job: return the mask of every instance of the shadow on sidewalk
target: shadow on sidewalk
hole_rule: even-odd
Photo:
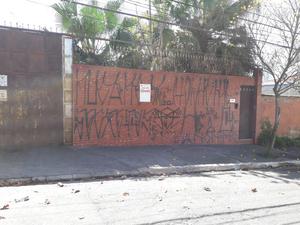
[[[52,147],[34,148],[19,150],[4,150],[0,151],[0,179],[52,176],[59,176],[79,174],[90,175],[107,175],[130,171],[138,172],[144,169],[159,167],[190,166],[197,165],[238,163],[245,162],[265,162],[274,161],[278,162],[282,161],[295,159],[295,155],[283,153],[279,157],[270,159],[261,156],[260,153],[264,151],[264,148],[256,145],[175,145],[173,146],[152,146],[130,147],[91,147],[87,148],[65,147]]]

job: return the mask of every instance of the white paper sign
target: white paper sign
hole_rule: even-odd
[[[7,90],[0,90],[0,102],[6,102],[7,100]]]
[[[151,84],[140,84],[140,102],[151,102]]]
[[[0,73],[0,86],[3,87],[7,87],[7,75],[1,75]]]
[[[236,103],[236,99],[230,99],[230,103]]]

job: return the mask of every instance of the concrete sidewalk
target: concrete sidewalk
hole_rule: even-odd
[[[300,151],[294,151],[294,154],[288,154],[282,153],[281,156],[274,159],[267,159],[259,155],[263,151],[262,147],[254,145],[187,145],[183,146],[122,147],[99,148],[101,147],[86,148],[64,147],[55,147],[35,148],[23,150],[0,150],[0,185],[21,184],[36,182],[50,182],[64,180],[69,180],[127,176],[141,176],[165,174],[187,173],[218,170],[250,169],[272,167],[279,167],[285,165],[299,165]]]

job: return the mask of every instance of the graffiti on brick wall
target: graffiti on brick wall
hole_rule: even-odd
[[[233,110],[228,101],[229,80],[225,78],[194,75],[141,72],[121,71],[113,72],[102,68],[98,70],[77,70],[74,76],[73,88],[74,92],[74,144],[84,141],[93,144],[123,144],[162,144],[223,143],[225,139],[229,140],[233,136],[235,121]],[[139,86],[142,82],[151,84],[151,103],[139,103]]]

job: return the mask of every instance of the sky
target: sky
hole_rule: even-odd
[[[55,3],[60,2],[60,0],[10,0],[1,2],[0,13],[0,25],[17,26],[22,26],[26,28],[31,27],[29,28],[47,27],[49,31],[51,27],[54,32],[57,28],[61,28],[60,21],[57,16],[55,12],[50,6]],[[131,4],[126,2],[122,7],[123,7],[122,11],[126,11],[132,13],[136,13],[137,10],[139,14],[147,9],[140,7],[137,9],[131,2],[138,2],[142,4],[146,4],[145,0],[130,0]],[[280,2],[283,0],[268,0],[275,4]],[[100,0],[97,2],[103,3],[107,2],[106,0]],[[82,0],[87,2],[90,0]]]
[[[59,19],[54,10],[50,6],[56,3],[62,2],[59,0],[10,0],[1,2],[0,13],[0,25],[6,25],[15,27],[18,26],[22,26],[25,28],[31,28],[38,29],[38,27],[47,27],[48,30],[57,31],[55,30],[61,31],[61,24]],[[130,13],[136,13],[136,7],[132,4],[126,3],[122,5],[121,11],[126,11]],[[140,15],[141,11],[147,10],[144,8],[138,7],[137,11]],[[142,0],[135,0],[136,2],[140,2],[142,5],[146,3]],[[100,6],[101,3],[105,4],[106,0],[99,0]],[[90,0],[80,0],[80,2],[87,2]]]
[[[48,6],[60,1],[54,0],[10,0],[1,2],[0,15],[0,25],[6,25],[15,27],[18,26],[22,26],[26,28],[30,27],[31,28],[41,26],[51,27],[54,29],[59,23],[58,17],[54,16],[56,15],[53,9]]]

